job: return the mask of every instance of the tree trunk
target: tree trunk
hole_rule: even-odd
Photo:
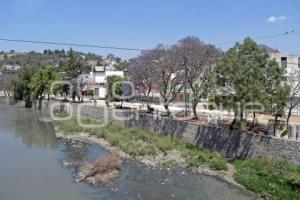
[[[32,108],[32,101],[29,100],[25,100],[25,108]]]
[[[237,126],[238,120],[236,116],[234,116],[234,118],[230,126],[230,129],[236,129],[238,125]]]
[[[147,110],[150,115],[154,110],[150,105],[148,102],[147,104],[146,107],[147,105]]]
[[[244,113],[242,109],[241,108],[240,115],[240,121],[239,128],[242,130],[246,130],[246,117],[244,120]]]
[[[152,89],[150,85],[149,88],[150,89],[148,89],[146,97],[147,97],[147,106],[146,104],[147,108],[149,114],[153,113],[154,109],[151,107],[149,103],[150,99],[150,94]]]
[[[41,110],[42,106],[42,101],[43,97],[41,97],[43,96],[39,97],[38,102],[38,110]]]
[[[72,101],[75,102],[76,100],[76,94],[77,93],[73,92],[72,97]]]
[[[251,128],[255,127],[255,124],[256,114],[257,113],[253,112],[253,116]]]
[[[123,100],[121,100],[120,110],[121,109],[123,109]]]
[[[194,119],[199,119],[198,114],[196,109],[197,107],[198,102],[193,101],[192,106],[193,113],[194,115]]]
[[[167,104],[165,104],[164,107],[167,113],[167,116],[170,116],[171,114],[170,110],[169,109],[169,105]]]
[[[275,137],[276,133],[277,123],[278,119],[278,115],[275,115],[275,117],[273,129],[273,134]]]
[[[246,121],[244,119],[243,114],[243,110],[240,110],[239,113],[235,113],[234,119],[233,120],[230,126],[231,129],[236,129],[245,130],[246,128]]]
[[[288,130],[289,122],[292,112],[292,107],[290,107],[288,113],[286,123],[286,127]]]

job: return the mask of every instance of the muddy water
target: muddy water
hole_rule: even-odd
[[[72,143],[62,144],[58,142],[54,136],[54,131],[51,124],[40,122],[38,119],[44,116],[40,113],[36,112],[4,105],[0,105],[0,200],[85,200],[108,199],[150,199],[172,199],[229,200],[247,200],[251,198],[236,188],[213,177],[190,174],[186,170],[180,169],[174,169],[170,170],[149,168],[141,164],[130,161],[124,161],[124,166],[119,176],[111,186],[101,186],[93,187],[84,183],[74,183],[74,176],[77,167],[73,166],[66,167],[62,164],[67,162],[75,163],[85,160],[93,161],[99,156],[104,154],[105,150],[97,146],[85,144]]]

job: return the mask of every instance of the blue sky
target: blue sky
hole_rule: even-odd
[[[240,40],[247,36],[260,36],[284,32],[290,30],[300,30],[300,1],[294,0],[209,0],[137,0],[12,0],[1,0],[0,15],[1,20],[0,33],[0,38],[83,43],[146,49],[153,48],[157,43],[171,44],[186,36],[192,35],[198,37],[206,43],[219,43]],[[300,33],[257,41],[278,49],[283,52],[294,54],[300,54]],[[14,49],[18,51],[41,50],[48,48],[54,49],[69,48],[65,46],[56,46],[0,42],[0,50],[7,50]],[[113,53],[124,58],[135,57],[139,52],[132,52],[116,50],[105,50],[89,48],[74,48],[75,50],[88,51],[102,54]],[[223,50],[229,48],[233,44],[220,46]]]

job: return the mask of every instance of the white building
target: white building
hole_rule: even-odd
[[[22,67],[19,65],[12,65],[6,64],[2,66],[3,69],[16,71],[20,69]]]
[[[271,53],[270,55],[270,59],[275,59],[277,63],[278,62],[281,67],[285,69],[285,74],[283,77],[283,81],[292,87],[294,86],[296,82],[296,78],[299,77],[300,71],[300,55],[289,55],[281,53]],[[299,96],[300,98],[300,93]]]
[[[91,86],[94,91],[94,96],[97,98],[105,98],[107,93],[106,89],[107,77],[112,76],[119,76],[124,77],[124,72],[122,71],[106,71],[104,66],[96,66],[94,69],[94,71],[90,72],[90,76],[92,80],[91,85]]]
[[[290,55],[282,53],[275,52],[269,54],[270,58],[271,59],[275,59],[277,63],[278,62],[281,67],[285,69],[285,74],[283,77],[283,81],[293,88],[294,88],[298,80],[300,73],[300,55]],[[294,109],[293,115],[300,115],[300,105]],[[300,100],[300,93],[296,96],[298,96],[298,99],[295,100],[298,101]]]

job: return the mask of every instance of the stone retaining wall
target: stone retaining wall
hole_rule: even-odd
[[[283,139],[249,133],[236,130],[199,125],[181,121],[177,121],[167,118],[145,114],[138,113],[132,110],[118,110],[109,108],[90,106],[84,106],[80,104],[70,104],[72,109],[69,112],[73,111],[74,116],[78,116],[79,112],[83,116],[102,121],[106,118],[107,121],[117,121],[122,123],[128,127],[136,127],[159,133],[165,136],[179,137],[190,143],[198,146],[207,149],[219,152],[225,156],[230,158],[234,158],[238,157],[243,158],[248,158],[254,156],[266,155],[284,158],[290,162],[296,164],[300,164],[300,141]],[[125,120],[117,119],[117,117],[124,117],[128,118]],[[52,103],[48,102],[45,106],[49,108]]]
[[[5,96],[0,96],[0,103],[3,104],[10,104],[14,103],[13,97]]]

